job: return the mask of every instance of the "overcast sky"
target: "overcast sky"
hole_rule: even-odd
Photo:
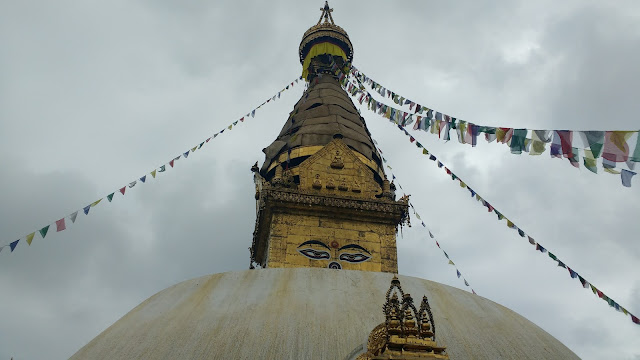
[[[322,1],[173,1],[0,1],[0,244],[16,240],[122,187],[196,145],[265,101],[302,73],[297,54],[301,34],[318,20]],[[419,103],[477,124],[531,129],[638,130],[639,124],[640,4],[636,1],[472,1],[350,2],[332,1],[334,20],[348,32],[354,45],[354,64],[371,78]],[[12,254],[6,249],[0,253],[0,359],[65,359],[146,298],[175,283],[206,274],[247,269],[255,216],[251,164],[265,160],[261,150],[273,141],[305,87],[300,83],[236,128],[220,136],[161,175],[97,205],[61,234],[51,229],[45,240],[37,236],[30,247],[23,240]],[[415,148],[389,121],[362,109],[369,128],[421,216],[477,293],[520,313],[559,339],[582,358],[640,359],[640,328],[593,294],[490,213]],[[417,133],[418,140],[495,207],[589,281],[636,315],[640,315],[639,177],[632,188],[621,187],[619,176],[573,168],[568,161],[543,156],[511,155],[506,145],[480,143],[477,147],[442,141],[430,133]],[[398,236],[399,272],[467,289],[423,228],[412,226]]]

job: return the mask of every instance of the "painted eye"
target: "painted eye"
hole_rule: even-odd
[[[362,253],[342,253],[339,257],[340,260],[345,261],[352,263],[358,263],[366,261],[371,257]]]
[[[305,248],[297,251],[301,253],[301,254],[307,257],[315,260],[326,259],[330,259],[330,255],[328,252],[324,251],[318,251],[311,248]]]

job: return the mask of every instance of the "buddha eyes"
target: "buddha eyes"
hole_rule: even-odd
[[[369,256],[362,253],[341,253],[339,257],[340,260],[345,261],[352,263],[358,263],[363,262],[371,258]]]
[[[329,252],[325,251],[318,251],[311,248],[307,248],[299,250],[298,250],[301,254],[307,257],[315,260],[326,259],[330,259],[330,255]]]

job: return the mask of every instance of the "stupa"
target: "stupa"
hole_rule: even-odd
[[[319,22],[305,32],[299,48],[300,60],[308,87],[294,108],[277,138],[264,149],[265,160],[261,167],[253,166],[256,202],[256,224],[251,248],[251,270],[210,275],[182,282],[159,292],[136,307],[79,350],[71,359],[422,359],[578,359],[576,355],[556,339],[522,316],[486,298],[428,280],[397,275],[396,232],[408,219],[407,198],[396,199],[395,188],[388,180],[365,122],[340,84],[335,71],[353,60],[353,46],[345,30],[333,23],[332,10],[325,2]],[[415,302],[409,292],[419,296]]]

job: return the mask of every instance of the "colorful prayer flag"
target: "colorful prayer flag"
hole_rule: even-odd
[[[88,216],[89,210],[90,212],[91,205],[89,205],[85,207],[84,206],[83,210],[86,216],[87,214]]]
[[[19,241],[20,240],[16,240],[16,241],[10,243],[10,247],[12,253],[13,252],[17,245]]]
[[[120,191],[122,195],[125,195],[126,187],[126,186],[123,187],[118,190]]]
[[[35,235],[35,232],[34,232],[30,233],[30,234],[26,236],[26,240],[29,246],[30,246],[31,243]]]
[[[63,218],[61,219],[56,221],[56,231],[58,232],[62,231],[66,229],[65,220],[65,218]]]
[[[622,185],[626,187],[631,187],[631,180],[633,176],[637,174],[637,173],[626,169],[622,169],[621,171],[621,175]]]
[[[47,234],[48,230],[50,225],[48,225],[39,230],[39,232],[41,235],[43,239],[44,239]]]
[[[142,183],[145,183],[146,179],[146,175],[145,175],[139,179]]]
[[[114,194],[115,193],[110,193],[112,194],[107,195],[107,198],[109,202],[113,202],[112,201]]]

